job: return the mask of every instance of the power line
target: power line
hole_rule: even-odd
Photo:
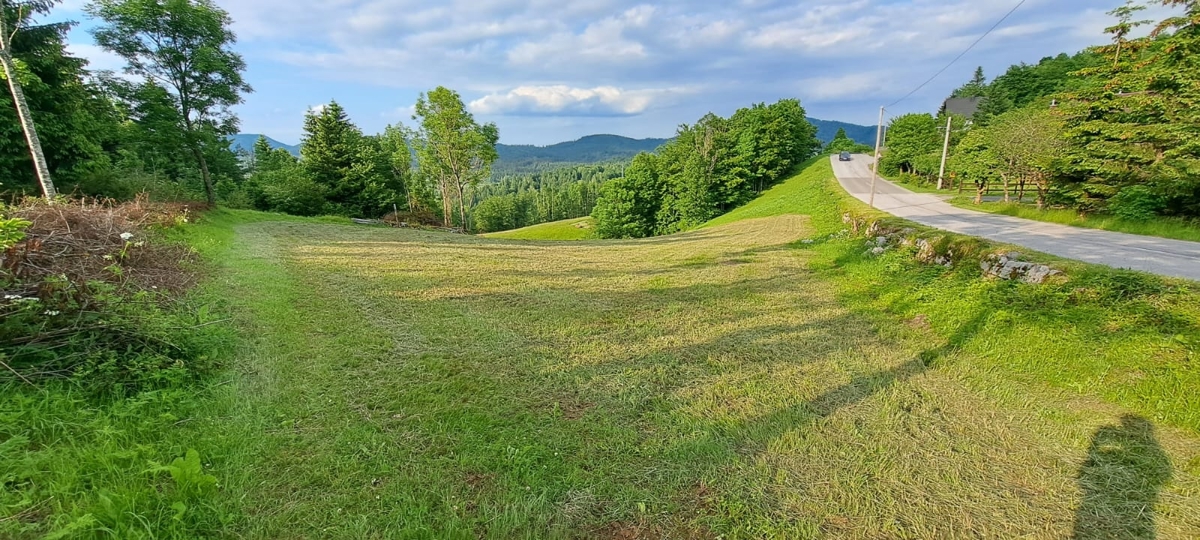
[[[1026,0],[1021,0],[1018,4],[965,50],[952,60],[948,64],[926,81],[903,97],[887,106],[889,108],[898,104],[904,101],[932,82],[965,56],[984,39],[994,31],[1021,7],[1028,1]]]

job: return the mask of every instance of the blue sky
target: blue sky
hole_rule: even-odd
[[[299,142],[304,111],[335,98],[366,132],[377,132],[390,122],[412,124],[411,111],[418,93],[443,84],[460,92],[480,120],[497,122],[504,144],[548,144],[596,133],[612,133],[634,137],[669,137],[680,123],[691,122],[710,111],[725,115],[751,103],[795,96],[817,118],[874,125],[880,105],[894,101],[931,76],[1012,8],[1019,0],[662,0],[651,3],[637,0],[215,0],[234,17],[239,49],[248,63],[247,79],[256,90],[237,110],[245,133],[265,133],[287,143]],[[980,64],[991,77],[1017,62],[1035,62],[1044,56],[1075,51],[1105,40],[1102,30],[1112,22],[1104,13],[1122,0],[1029,0],[1014,16],[939,79],[889,112],[889,116],[916,111],[931,111]],[[67,0],[54,17],[80,21],[70,37],[72,51],[90,60],[94,69],[121,69],[121,61],[92,44],[82,0]],[[1146,14],[1158,19],[1162,9]]]

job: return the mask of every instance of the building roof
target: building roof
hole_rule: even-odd
[[[950,113],[963,116],[970,117],[974,116],[979,109],[984,98],[980,97],[973,97],[969,98],[951,98],[946,100],[942,105],[941,113]]]

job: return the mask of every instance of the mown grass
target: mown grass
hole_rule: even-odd
[[[555,240],[566,241],[594,239],[595,235],[592,225],[594,221],[589,217],[584,217],[540,224],[518,229],[482,235],[483,237],[501,239],[530,240]]]
[[[1129,220],[1109,215],[1081,215],[1077,212],[1067,209],[1053,209],[1039,210],[1032,203],[1002,202],[986,202],[977,206],[970,197],[956,197],[948,201],[953,205],[968,209],[1084,228],[1096,229],[1141,235],[1200,242],[1200,223],[1176,218],[1159,217],[1152,220],[1142,221]]]
[[[758,200],[694,232],[636,241],[569,243],[506,240],[270,218],[250,213],[221,212],[187,234],[219,266],[209,287],[223,294],[239,335],[228,376],[198,396],[186,422],[123,435],[122,443],[155,445],[158,460],[196,449],[221,486],[188,506],[209,508],[172,529],[151,521],[154,537],[319,538],[941,538],[961,537],[1192,538],[1200,529],[1200,406],[1195,400],[1198,303],[1190,284],[1072,264],[1070,282],[1040,287],[980,279],[977,266],[925,267],[899,249],[877,258],[864,254],[863,240],[843,234],[842,212],[871,215],[836,186],[827,160],[820,160]],[[95,477],[93,491],[124,482],[146,489],[154,478],[130,473]],[[36,528],[74,511],[77,499],[64,490],[60,508],[28,524]],[[113,537],[94,526],[76,537]],[[85,478],[95,466],[61,468]],[[70,437],[45,441],[48,447],[72,445]],[[150,497],[130,507],[169,504]],[[40,423],[35,414],[18,420],[21,427]]]

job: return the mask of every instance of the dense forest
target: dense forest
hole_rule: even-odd
[[[709,113],[694,124],[681,126],[674,139],[654,154],[644,153],[635,157],[623,176],[604,185],[592,214],[596,221],[596,233],[603,238],[636,238],[675,232],[699,225],[745,203],[780,180],[797,165],[820,149],[815,127],[808,121],[798,100],[782,100],[772,105],[761,104],[739,110],[728,119]]]
[[[1200,85],[1200,3],[1180,0],[1161,0],[1159,4],[1184,7],[1181,14],[1156,22],[1138,20],[1145,7],[1133,1],[1109,13],[1116,20],[1107,30],[1111,41],[1075,55],[1049,57],[1034,65],[1017,65],[988,83],[980,69],[975,78],[954,92],[953,97],[981,97],[980,110],[971,118],[911,114],[894,118],[890,123],[881,171],[930,184],[938,175],[945,126],[951,124],[951,146],[946,187],[973,189],[979,202],[990,189],[1001,189],[1004,201],[1032,200],[1040,208],[1051,206],[1075,209],[1082,214],[1102,213],[1140,221],[1168,215],[1192,220],[1200,216]],[[1138,28],[1149,25],[1150,33],[1136,38]]]

